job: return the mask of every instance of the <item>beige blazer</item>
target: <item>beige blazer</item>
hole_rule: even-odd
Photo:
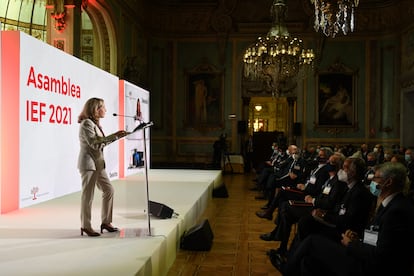
[[[103,149],[105,145],[104,140],[104,135],[98,126],[90,119],[84,119],[80,124],[79,136],[80,144],[80,150],[78,158],[78,164],[77,166],[80,171],[91,170],[101,170],[105,168],[105,162],[104,158]]]

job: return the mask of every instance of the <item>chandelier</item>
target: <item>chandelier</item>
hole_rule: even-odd
[[[272,26],[265,37],[258,37],[257,41],[246,49],[244,56],[244,76],[245,80],[258,82],[262,83],[266,91],[270,90],[273,96],[280,96],[291,91],[296,84],[297,77],[302,74],[305,68],[309,67],[313,64],[314,54],[312,49],[305,49],[302,40],[295,37],[291,37],[286,27],[285,21],[287,8],[284,0],[274,0],[270,12],[273,22]]]
[[[325,35],[330,37],[334,37],[341,31],[345,35],[354,30],[355,21],[354,10],[359,5],[359,0],[310,0],[313,5],[314,3],[315,11],[315,18],[314,27],[316,31],[322,30]]]

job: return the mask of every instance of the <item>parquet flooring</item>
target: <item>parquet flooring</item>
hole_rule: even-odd
[[[254,199],[258,192],[249,190],[254,186],[253,180],[256,176],[252,173],[244,174],[224,174],[223,177],[229,196],[228,198],[213,198],[210,202],[202,218],[208,220],[214,235],[213,245],[210,251],[198,251],[179,250],[177,257],[167,276],[202,276],[206,275],[211,276],[215,275],[236,276],[250,275],[255,276],[263,276],[270,275],[277,276],[281,275],[277,269],[273,267],[266,253],[268,250],[278,248],[280,242],[272,241],[264,241],[259,238],[260,234],[270,232],[275,226],[274,222],[264,219],[258,218],[255,214],[267,201]]]

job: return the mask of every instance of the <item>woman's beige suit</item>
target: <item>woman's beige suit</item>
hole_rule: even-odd
[[[101,222],[103,224],[110,224],[112,221],[113,199],[114,191],[105,169],[105,163],[103,149],[107,142],[101,129],[90,119],[85,119],[80,124],[79,138],[80,142],[80,151],[78,159],[78,168],[80,172],[82,181],[81,217],[82,228],[89,229],[93,229],[91,222],[91,212],[94,195],[95,185],[102,191],[102,199]]]

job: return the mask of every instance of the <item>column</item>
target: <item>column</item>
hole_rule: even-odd
[[[288,107],[288,111],[287,126],[288,132],[287,136],[288,140],[288,144],[296,144],[295,137],[294,139],[293,132],[293,126],[295,111],[295,105],[297,98],[295,97],[287,97]]]

